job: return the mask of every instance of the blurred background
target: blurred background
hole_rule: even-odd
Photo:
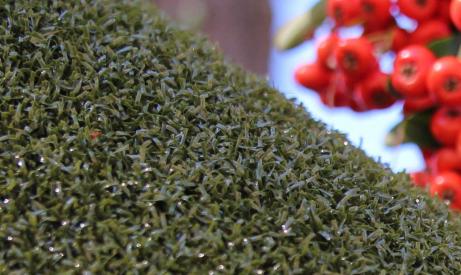
[[[300,86],[294,82],[293,73],[296,67],[303,63],[309,63],[315,61],[315,46],[318,40],[325,36],[328,31],[328,24],[320,29],[316,34],[314,40],[308,41],[293,49],[283,52],[279,52],[272,48],[271,39],[274,32],[286,22],[292,18],[303,13],[317,2],[316,0],[269,0],[265,1],[231,0],[154,0],[155,4],[183,27],[204,33],[219,46],[230,61],[240,65],[246,69],[267,78],[270,84],[282,92],[289,98],[295,98],[297,102],[302,103],[314,118],[322,121],[332,128],[337,129],[346,134],[352,143],[366,151],[368,155],[388,165],[395,171],[412,171],[421,170],[424,166],[423,160],[416,146],[410,144],[401,146],[397,148],[389,148],[384,145],[384,140],[387,133],[395,124],[401,120],[401,105],[397,104],[390,108],[380,111],[374,111],[358,114],[343,108],[330,109],[322,105],[314,93]],[[383,71],[390,71],[392,67],[392,55],[382,61],[381,67]],[[355,36],[361,33],[359,29],[351,29],[345,36]]]
[[[154,3],[158,6],[176,21],[186,28],[196,30],[206,34],[212,40],[217,43],[228,58],[234,62],[253,72],[263,75],[267,74],[268,68],[268,59],[271,40],[270,35],[271,13],[269,2],[262,0],[253,1],[243,0],[154,0]]]

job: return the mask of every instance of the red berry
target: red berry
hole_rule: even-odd
[[[303,65],[297,68],[295,72],[295,78],[297,82],[305,87],[313,90],[319,92],[325,89],[329,84],[331,76],[330,72],[322,66],[316,63],[312,63],[314,64],[309,64]]]
[[[351,100],[349,107],[355,112],[362,112],[369,111],[369,110],[363,101],[363,100],[359,94],[360,92],[360,90],[356,87],[353,91],[352,97]]]
[[[361,17],[364,21],[364,25],[367,32],[377,31],[385,29],[392,21],[393,18],[390,13],[391,4],[390,0],[360,0],[361,12]]]
[[[421,21],[427,20],[427,19],[432,17],[432,15],[436,12],[437,8],[437,2],[440,0],[398,0],[398,6],[401,12],[407,16],[416,20]]]
[[[394,27],[392,31],[392,40],[391,49],[396,52],[398,52],[409,44],[409,38],[410,36],[408,32],[407,31],[397,27]]]
[[[346,91],[342,89],[329,89],[329,90],[319,95],[322,102],[325,106],[333,108],[334,107],[347,107],[350,105],[350,101],[351,101],[350,97]]]
[[[93,140],[97,139],[98,137],[102,135],[102,132],[98,130],[94,130],[90,132],[90,138]]]
[[[325,40],[321,41],[317,47],[317,63],[318,63],[324,66],[329,69],[334,69],[336,65],[336,62],[334,56],[334,52],[338,43],[339,43],[339,37],[335,34],[330,34]]]
[[[430,187],[430,191],[431,195],[436,196],[443,200],[450,202],[450,207],[457,210],[461,210],[461,177],[457,173],[451,172],[444,172],[434,177]]]
[[[327,15],[333,19],[338,26],[343,26],[352,24],[358,20],[360,13],[360,5],[359,0],[327,0]]]
[[[452,23],[451,22],[450,17],[450,8],[451,0],[440,0],[438,4],[438,7],[435,16],[436,19],[443,21],[448,24]]]
[[[423,46],[413,45],[402,49],[398,54],[394,62],[394,71],[391,76],[391,81],[394,88],[405,97],[412,98],[424,97],[427,95],[426,80],[427,75],[432,65],[436,59],[432,52]]]
[[[430,127],[432,134],[437,141],[447,146],[454,146],[456,142],[457,137],[461,130],[461,107],[440,107],[434,114],[432,118],[430,123]]]
[[[456,140],[456,145],[455,143],[457,153],[460,157],[461,155],[461,130],[460,133],[459,132]]]
[[[430,182],[431,177],[429,173],[425,171],[418,171],[420,172],[416,172],[410,173],[410,176],[411,180],[414,185],[419,187],[423,187],[427,186]]]
[[[346,39],[341,41],[338,46],[336,52],[336,59],[338,67],[343,71],[347,78],[354,80],[363,79],[367,75],[375,71],[378,67],[377,61],[374,55],[373,51],[373,47],[371,43],[365,38],[355,38],[351,39]]]
[[[452,0],[450,6],[450,13],[451,19],[453,23],[457,28],[459,30],[461,30],[461,0]]]
[[[435,40],[439,40],[444,38],[448,38],[452,33],[447,23],[441,20],[434,19],[422,23],[418,26],[416,30],[412,33],[410,38],[412,44],[416,44],[426,46]]]
[[[461,105],[461,61],[455,57],[451,56],[441,58],[434,63],[428,75],[427,82],[428,87],[429,91],[435,95],[439,100],[442,104],[452,106],[457,106]]]
[[[366,79],[361,82],[357,87],[357,95],[361,100],[364,104],[367,109],[383,109],[388,107],[395,103],[396,99],[389,93],[387,83],[388,76],[378,70],[377,72],[371,75]]]
[[[330,83],[329,87],[322,93],[320,95],[321,100],[323,104],[329,107],[343,107],[350,106],[351,98],[350,91],[345,78],[343,74],[339,72],[335,72]]]
[[[435,98],[430,94],[429,94],[424,97],[416,98],[411,98],[405,99],[403,106],[403,113],[406,115],[412,114],[418,112],[424,111],[432,108],[436,106],[437,102]]]
[[[422,148],[420,149],[423,157],[426,164],[427,165],[429,164],[432,157],[435,153],[436,151],[434,149],[428,148]]]
[[[448,147],[443,147],[445,148],[440,149],[434,153],[430,160],[430,168],[432,173],[436,174],[449,171],[461,170],[461,156],[457,154],[456,150]]]

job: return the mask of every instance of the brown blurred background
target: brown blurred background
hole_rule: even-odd
[[[213,41],[218,44],[228,59],[242,66],[246,69],[259,74],[263,75],[267,73],[269,51],[270,45],[270,19],[271,15],[268,1],[262,0],[153,0],[157,6],[182,25],[193,30],[197,30],[205,34]]]

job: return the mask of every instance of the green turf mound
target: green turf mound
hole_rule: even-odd
[[[457,232],[461,225],[449,217],[446,208],[411,190],[405,175],[395,175],[369,159],[359,150],[349,146],[340,134],[329,131],[260,80],[226,64],[208,42],[173,28],[147,6],[116,1],[0,1],[0,273],[56,274],[65,272],[120,273],[209,273],[363,273],[378,274],[380,270],[402,274],[461,273],[461,240]],[[96,131],[101,131],[101,137],[91,138]]]

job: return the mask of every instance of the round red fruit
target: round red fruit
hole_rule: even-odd
[[[102,132],[98,130],[94,130],[90,132],[90,137],[93,141],[94,140],[101,136],[102,134]]]
[[[429,94],[424,97],[416,98],[409,98],[404,101],[403,107],[403,111],[404,115],[409,115],[418,112],[424,111],[433,108],[437,105],[437,102],[435,98],[430,94]]]
[[[451,19],[453,23],[457,28],[459,30],[461,30],[461,0],[452,0],[450,6],[450,13]]]
[[[313,90],[317,92],[320,92],[326,88],[329,84],[331,76],[330,72],[322,66],[316,63],[312,63],[314,64],[309,64],[303,65],[297,68],[295,72],[295,78],[297,82],[305,87]]]
[[[430,169],[433,174],[438,174],[442,172],[453,171],[457,170],[461,172],[461,157],[457,154],[456,150],[449,147],[444,147],[444,148],[437,150],[433,155],[430,160]]]
[[[452,33],[448,24],[442,20],[434,19],[421,23],[415,31],[411,34],[410,41],[412,44],[416,44],[426,46],[432,42],[436,40],[444,39],[449,37]]]
[[[446,22],[448,24],[452,23],[451,22],[450,17],[450,8],[451,0],[440,0],[439,3],[435,16],[436,19]]]
[[[451,172],[444,172],[434,177],[430,187],[430,191],[431,195],[436,196],[445,201],[449,202],[451,208],[457,210],[461,210],[461,177],[457,173]]]
[[[449,106],[461,106],[461,61],[453,56],[448,56],[438,59],[433,65],[428,75],[427,82],[428,87],[430,92],[434,94],[437,97],[441,104]]]
[[[321,100],[323,104],[329,107],[345,107],[350,105],[351,99],[348,86],[345,78],[343,74],[339,72],[335,72],[330,83],[328,88],[322,93],[320,95]]]
[[[434,155],[436,151],[434,149],[430,148],[421,148],[421,152],[426,165],[427,166],[431,165],[430,164],[430,160],[431,160],[433,155]]]
[[[352,79],[363,79],[367,75],[373,72],[378,68],[376,59],[373,52],[373,47],[371,43],[365,38],[354,38],[352,39],[346,39],[341,41],[338,45],[336,52],[336,61],[339,68],[343,71],[347,78]]]
[[[352,96],[351,101],[349,106],[351,110],[352,110],[355,112],[362,112],[369,111],[369,110],[363,101],[363,100],[359,94],[361,92],[356,88],[354,88]]]
[[[416,172],[410,173],[410,177],[412,182],[415,186],[422,187],[423,187],[427,186],[430,181],[430,175],[428,172],[424,171],[418,171],[420,172]]]
[[[382,30],[388,26],[392,21],[392,16],[390,13],[391,4],[390,0],[360,0],[361,12],[361,17],[364,21],[365,28],[370,32]]]
[[[461,130],[461,107],[440,107],[434,114],[432,118],[430,123],[430,127],[432,134],[437,141],[447,146],[454,146],[456,142],[457,137]]]
[[[325,106],[333,108],[334,107],[346,107],[350,105],[351,98],[350,97],[348,93],[344,89],[340,88],[332,88],[319,95],[322,102]]]
[[[367,109],[383,109],[388,107],[395,103],[396,98],[389,93],[388,88],[387,82],[388,76],[379,71],[369,76],[366,80],[365,78],[357,87],[357,95],[361,100],[364,104]]]
[[[392,31],[392,40],[391,49],[395,52],[397,52],[401,50],[409,44],[409,34],[407,31],[397,27],[394,27]]]
[[[437,2],[440,0],[398,0],[398,6],[401,12],[407,16],[416,20],[421,21],[427,20],[427,19],[432,17],[432,15],[436,12],[437,8]]]
[[[391,81],[394,88],[406,98],[415,98],[427,96],[426,80],[428,73],[436,59],[432,52],[423,46],[416,45],[412,45],[405,48],[399,52],[394,62],[394,71],[391,76]]]
[[[334,52],[338,44],[340,39],[339,38],[336,34],[332,34],[318,44],[317,49],[317,63],[318,63],[329,69],[334,69],[336,65],[336,62],[334,56]]]
[[[360,4],[359,0],[327,0],[327,15],[335,21],[338,26],[345,26],[350,25],[358,21],[360,13]]]
[[[458,134],[456,141],[456,150],[458,155],[461,156],[461,132],[459,133]]]

